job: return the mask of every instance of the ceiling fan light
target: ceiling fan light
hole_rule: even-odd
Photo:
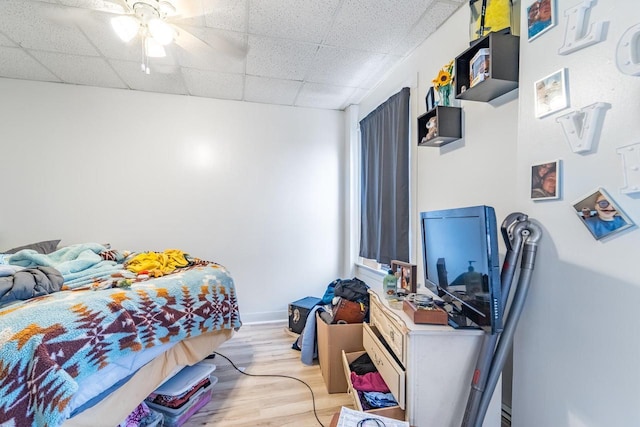
[[[151,35],[156,41],[162,45],[170,44],[174,40],[175,36],[175,32],[173,28],[168,24],[160,19],[151,19],[148,23],[148,28]]]
[[[165,57],[166,53],[164,47],[160,44],[153,38],[147,37],[145,40],[145,52],[146,56],[152,58]]]
[[[111,19],[111,24],[113,28],[116,33],[124,42],[129,42],[137,34],[139,30],[140,24],[138,20],[131,16],[119,16]]]

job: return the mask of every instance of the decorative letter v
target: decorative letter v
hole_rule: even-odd
[[[573,111],[558,117],[556,121],[562,125],[567,140],[573,152],[578,153],[590,151],[596,137],[600,130],[604,117],[604,111],[610,107],[610,103],[596,102],[577,111]]]

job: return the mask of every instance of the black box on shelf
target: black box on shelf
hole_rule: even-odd
[[[307,316],[314,306],[321,302],[321,298],[309,296],[290,303],[288,309],[288,324],[289,330],[295,333],[300,334],[303,330],[306,323]]]

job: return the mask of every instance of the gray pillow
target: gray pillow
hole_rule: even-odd
[[[61,240],[59,239],[57,240],[43,241],[22,246],[10,249],[1,253],[8,254],[13,254],[21,250],[26,249],[31,249],[35,250],[39,253],[44,254],[48,254],[55,251],[58,245]]]

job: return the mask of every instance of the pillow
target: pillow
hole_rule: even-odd
[[[48,254],[52,252],[56,251],[58,245],[61,240],[59,239],[57,240],[43,241],[22,246],[10,249],[1,253],[8,254],[13,254],[21,250],[26,249],[31,249],[35,250],[39,253],[44,254]]]

